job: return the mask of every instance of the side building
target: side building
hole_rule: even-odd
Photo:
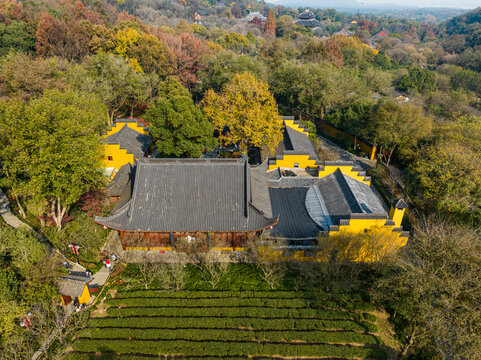
[[[292,256],[301,259],[323,256],[322,251],[325,238],[335,238],[348,237],[354,234],[374,232],[386,243],[376,245],[383,253],[396,251],[407,243],[409,233],[403,230],[401,225],[406,205],[401,199],[394,201],[388,206],[383,202],[371,186],[371,180],[364,170],[349,161],[319,161],[314,143],[308,138],[309,132],[302,124],[290,117],[284,117],[285,128],[283,141],[275,151],[276,156],[268,159],[266,165],[267,177],[272,213],[279,217],[279,222],[274,228],[266,231],[264,237],[287,240],[281,247],[269,252],[286,257]],[[369,250],[361,248],[354,258],[358,261],[372,261],[367,254]]]
[[[151,141],[148,129],[134,119],[117,119],[108,131],[102,141],[105,147],[104,160],[105,174],[108,176],[115,175],[120,168],[128,163],[133,164],[138,159],[147,156],[152,147],[150,147]]]

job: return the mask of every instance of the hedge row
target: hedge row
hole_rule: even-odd
[[[347,346],[325,345],[297,344],[248,343],[242,342],[195,342],[179,340],[159,341],[142,341],[106,340],[79,339],[73,346],[74,350],[85,351],[116,352],[124,354],[150,354],[154,355],[165,354],[170,354],[222,356],[232,356],[248,354],[254,356],[270,355],[289,356],[324,356],[351,357],[385,359],[387,354],[381,349],[377,348],[368,348]]]
[[[79,335],[81,338],[104,339],[123,339],[160,340],[164,341],[181,339],[186,340],[209,341],[209,340],[226,341],[271,341],[275,342],[282,341],[301,341],[315,343],[340,343],[363,344],[381,344],[379,337],[369,334],[364,334],[355,332],[305,331],[253,331],[233,330],[221,329],[223,330],[211,329],[207,331],[204,329],[170,329],[166,330],[154,329],[137,329],[115,328],[104,329],[94,328],[90,328],[82,331]]]
[[[112,306],[125,305],[123,306],[152,307],[237,307],[250,307],[285,308],[323,308],[344,309],[354,311],[375,311],[373,304],[362,302],[349,302],[331,301],[296,299],[271,299],[261,298],[257,299],[245,298],[205,298],[201,299],[197,298],[186,299],[158,298],[114,298],[104,301],[107,305]]]
[[[138,328],[154,328],[173,329],[177,328],[181,329],[186,328],[221,329],[239,329],[244,328],[260,330],[328,330],[332,329],[357,331],[374,333],[378,331],[377,325],[369,322],[342,320],[295,319],[267,319],[245,318],[209,318],[175,317],[171,318],[157,317],[131,317],[129,318],[96,318],[89,320],[89,326],[102,328],[107,327]]]
[[[267,318],[276,318],[280,319],[287,318],[295,318],[340,319],[367,320],[375,322],[376,320],[375,316],[368,313],[346,312],[347,311],[303,308],[277,308],[246,307],[227,307],[205,308],[186,308],[164,307],[154,308],[132,307],[112,307],[107,310],[108,315],[113,317],[142,316],[156,316],[175,317],[179,316],[186,317],[244,317]]]
[[[162,290],[135,290],[131,291],[119,291],[115,297],[127,298],[131,297],[140,298],[156,297],[171,298],[190,298],[188,299],[197,298],[255,298],[290,299],[297,298],[341,301],[363,301],[361,294],[357,293],[326,293],[321,291],[311,292],[305,292],[301,291],[297,292],[293,291],[216,291],[190,291],[170,292]]]
[[[114,353],[93,353],[95,352],[84,353],[76,352],[66,355],[65,360],[116,360],[120,359],[125,360],[143,360],[155,358],[166,359],[166,357],[157,355],[139,355],[141,354],[134,355],[122,354],[121,356]],[[234,360],[246,359],[255,360],[283,360],[285,359],[277,356],[259,356],[251,357],[248,355],[244,355],[240,356],[229,356],[225,357],[217,356],[168,356],[168,359],[173,360],[175,359],[184,360]],[[325,360],[325,357],[320,356],[318,357],[309,357],[309,360]],[[305,360],[304,356],[299,358],[290,358],[293,360]],[[346,360],[346,358],[342,359]]]

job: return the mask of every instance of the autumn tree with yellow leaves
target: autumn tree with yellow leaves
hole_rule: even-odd
[[[206,93],[203,102],[203,110],[206,118],[211,120],[214,128],[220,132],[219,140],[225,144],[237,145],[242,152],[246,152],[251,147],[258,147],[265,144],[272,152],[282,139],[283,122],[282,118],[278,113],[278,107],[266,83],[256,79],[252,73],[246,72],[235,75],[222,93],[218,94],[211,90]]]

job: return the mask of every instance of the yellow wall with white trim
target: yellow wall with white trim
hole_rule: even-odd
[[[398,227],[402,226],[401,225],[405,210],[406,209],[393,208],[395,207],[391,206],[389,217],[389,218],[395,222],[395,226]]]
[[[275,163],[268,166],[268,171],[274,170],[279,167],[282,168],[295,168],[294,164],[298,163],[298,168],[304,169],[307,167],[316,168],[316,159],[309,159],[309,155],[305,155],[283,155],[283,159],[276,159]]]
[[[302,124],[298,123],[293,123],[296,121],[294,120],[284,120],[285,125],[288,126],[293,129],[306,135],[307,137],[309,134],[309,133],[308,129],[301,127]]]
[[[116,133],[121,130],[124,126],[126,126],[140,133],[147,135],[149,135],[149,134],[148,130],[144,130],[144,129],[143,125],[137,122],[128,122],[124,123],[122,122],[118,122],[120,123],[116,123],[116,126],[112,126],[111,128],[107,130],[107,135],[105,136],[109,136]]]
[[[120,149],[120,145],[116,144],[104,144],[105,147],[103,164],[105,168],[109,168],[113,167],[116,171],[120,169],[120,167],[128,163],[134,164],[134,155],[127,153],[127,149]],[[109,155],[113,160],[108,160]]]
[[[354,179],[365,183],[370,186],[370,181],[366,181],[364,180],[365,176],[362,176],[358,175],[358,171],[353,171],[353,167],[349,166],[325,165],[323,171],[319,170],[318,178],[319,177],[320,178],[324,177],[333,173],[338,169],[343,173],[348,176]]]

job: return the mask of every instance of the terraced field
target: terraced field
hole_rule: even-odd
[[[169,358],[210,359],[253,358],[257,359],[302,358],[320,359],[327,358],[356,359],[386,359],[386,354],[381,348],[381,341],[375,334],[377,330],[376,319],[370,312],[374,310],[371,304],[362,301],[360,296],[349,294],[326,294],[319,292],[271,291],[184,291],[173,293],[149,290],[117,292],[116,297],[105,301],[106,311],[104,316],[89,319],[88,328],[80,333],[73,346],[73,351],[68,356],[68,360],[105,359],[143,359],[155,357]]]

